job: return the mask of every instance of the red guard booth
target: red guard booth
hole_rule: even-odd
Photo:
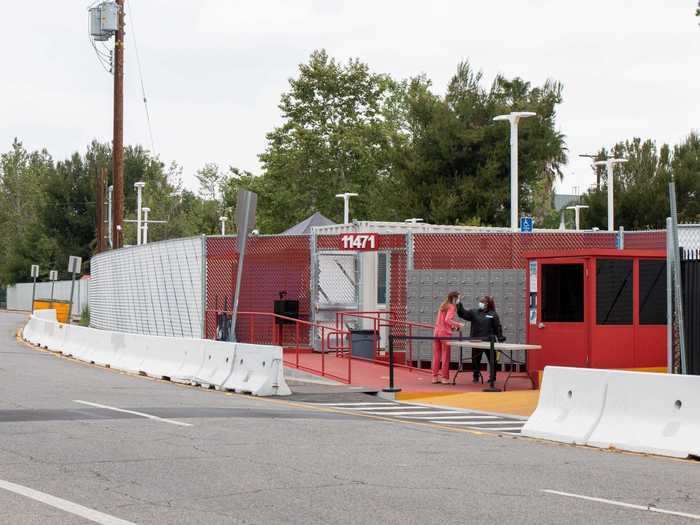
[[[525,254],[527,261],[527,343],[542,345],[542,350],[528,353],[528,371],[539,385],[540,374],[546,365],[657,371],[666,371],[667,361],[666,322],[666,253],[659,250],[629,250],[595,249],[596,250],[534,252]]]

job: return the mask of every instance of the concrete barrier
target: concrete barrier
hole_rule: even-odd
[[[291,391],[285,381],[282,350],[280,346],[267,346],[236,343],[236,358],[231,375],[225,381],[221,388],[260,396],[283,395],[290,395]]]
[[[26,340],[83,361],[135,373],[142,373],[153,377],[168,378],[175,381],[186,382],[259,395],[287,395],[291,393],[285,381],[281,347],[241,344],[198,339],[152,336],[106,331],[72,325],[64,325],[54,321],[52,314],[33,315],[23,329],[22,334]],[[242,352],[238,356],[239,346]]]
[[[652,373],[610,371],[608,377],[607,397],[601,420],[587,442],[590,446],[684,458],[691,456],[700,456],[700,376],[687,376]]]
[[[142,370],[146,375],[160,379],[171,379],[181,367],[185,357],[185,348],[192,339],[186,338],[177,338],[158,336],[144,336],[146,339],[146,347],[147,349],[142,366]]]
[[[204,386],[220,388],[233,371],[234,361],[238,344],[227,342],[208,340],[203,340],[203,362],[202,366],[195,376],[194,381]]]
[[[57,321],[56,310],[54,309],[43,309],[41,310],[35,310],[32,315],[34,317],[38,319],[55,322]]]
[[[606,397],[607,381],[609,371],[605,370],[547,366],[544,371],[540,395],[537,408],[524,426],[521,433],[526,436],[568,443],[585,444],[601,418]]]
[[[200,339],[185,339],[183,343],[183,360],[179,367],[170,378],[173,381],[183,383],[198,384],[196,378],[204,365],[205,355],[204,349],[205,341]]]

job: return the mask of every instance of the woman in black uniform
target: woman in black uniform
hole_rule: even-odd
[[[484,296],[479,299],[478,308],[468,310],[463,307],[460,296],[457,303],[457,312],[458,316],[466,321],[470,322],[470,338],[488,341],[491,334],[495,335],[498,342],[503,342],[507,339],[503,336],[500,319],[495,309],[495,300],[490,296]],[[473,382],[479,382],[482,355],[486,352],[488,357],[489,352],[479,349],[472,349]],[[495,370],[494,363],[489,363],[491,370]]]

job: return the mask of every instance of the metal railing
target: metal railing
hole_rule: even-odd
[[[236,333],[238,342],[256,344],[270,344],[282,346],[285,365],[348,384],[352,382],[352,358],[337,354],[337,348],[332,344],[331,339],[341,340],[346,336],[347,332],[310,321],[289,317],[269,312],[260,312],[240,311],[238,315],[238,320]],[[312,338],[309,333],[315,330],[320,331],[320,351],[315,351],[309,343]],[[221,314],[232,315],[232,310],[207,310],[208,315],[214,315],[218,318]],[[326,353],[335,352],[332,371]],[[285,338],[285,326],[293,327],[291,336],[288,329]],[[343,363],[336,361],[340,357]],[[340,373],[343,368],[345,373]]]

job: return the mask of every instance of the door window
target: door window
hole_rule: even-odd
[[[596,296],[596,320],[598,325],[628,325],[633,323],[633,259],[597,259],[596,264],[596,281],[597,285]]]
[[[666,260],[639,260],[639,322],[643,325],[665,325],[667,322],[667,301]]]
[[[377,254],[377,305],[386,305],[387,299],[388,260],[387,253],[381,252]]]
[[[584,273],[583,264],[543,264],[541,270],[542,292],[542,322],[584,322]]]

